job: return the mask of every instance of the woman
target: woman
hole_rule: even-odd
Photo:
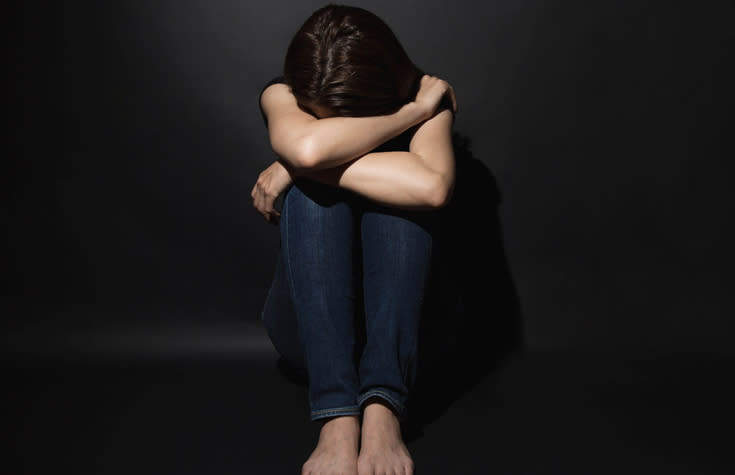
[[[293,365],[304,368],[308,376],[311,419],[323,421],[317,446],[303,467],[303,474],[412,474],[414,465],[401,437],[400,423],[415,376],[418,326],[433,247],[432,228],[436,210],[449,201],[455,179],[451,132],[456,103],[452,87],[444,81],[424,74],[412,63],[388,26],[374,14],[359,8],[330,5],[315,12],[294,36],[286,55],[283,77],[273,81],[263,90],[260,100],[272,147],[279,159],[261,173],[252,192],[255,207],[270,223],[280,222],[281,251],[275,277],[263,311],[263,320],[277,350]],[[277,196],[286,193],[281,213],[273,207]]]

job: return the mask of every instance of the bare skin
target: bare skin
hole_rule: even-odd
[[[454,182],[454,157],[451,141],[453,114],[448,109],[436,110],[445,95],[451,99],[452,109],[456,113],[457,105],[453,89],[446,81],[426,75],[421,79],[421,87],[414,101],[406,104],[395,114],[370,117],[334,117],[330,110],[314,105],[310,106],[316,116],[304,111],[286,84],[273,84],[262,93],[261,104],[267,116],[272,149],[281,157],[260,174],[251,192],[254,208],[269,222],[277,225],[280,214],[274,207],[275,199],[286,190],[296,176],[302,175],[310,179],[352,191],[389,207],[412,209],[431,209],[442,206],[449,198]],[[374,148],[414,126],[418,127],[411,140],[408,151],[371,152]]]
[[[391,410],[381,404],[375,403],[366,406],[363,414],[362,425],[356,416],[346,416],[334,418],[324,423],[321,430],[318,444],[302,468],[302,475],[414,475],[414,464],[401,436],[400,422]]]
[[[318,444],[302,468],[302,475],[354,475],[358,473],[357,464],[358,450],[360,435],[360,424],[357,416],[343,416],[331,419],[324,423],[321,430]]]
[[[400,422],[391,410],[379,403],[367,405],[364,411],[361,432],[361,447],[357,464],[357,475],[414,475],[414,464],[401,435]]]

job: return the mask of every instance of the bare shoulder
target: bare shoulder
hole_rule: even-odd
[[[296,105],[297,103],[295,98],[291,92],[290,88],[286,84],[280,83],[275,83],[266,88],[261,95],[260,99],[262,107],[266,110],[283,105],[290,105],[288,104]]]
[[[261,97],[261,106],[271,130],[276,129],[289,129],[299,125],[313,121],[317,119],[302,109],[299,105],[289,86],[278,83],[270,86],[265,89]]]

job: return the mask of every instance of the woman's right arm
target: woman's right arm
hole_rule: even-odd
[[[432,116],[434,110],[419,103],[410,102],[394,113],[389,115],[365,117],[335,117],[319,119],[301,109],[287,84],[274,84],[267,88],[261,97],[261,104],[268,120],[268,128],[271,145],[275,153],[289,165],[298,170],[318,170],[335,167],[346,163],[369,152],[380,145]]]

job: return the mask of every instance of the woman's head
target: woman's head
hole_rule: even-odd
[[[330,115],[345,116],[372,116],[392,113],[414,98],[419,86],[422,73],[411,61],[390,28],[377,16],[361,8],[338,5],[329,5],[318,10],[310,16],[293,38],[287,52],[284,68],[284,79],[301,105],[312,110],[329,111]]]

